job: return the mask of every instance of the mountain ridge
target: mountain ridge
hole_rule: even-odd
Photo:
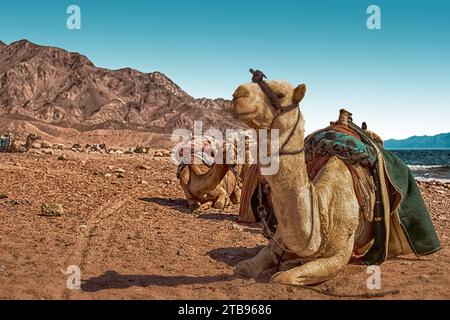
[[[220,129],[238,127],[230,114],[231,101],[222,99],[193,98],[163,73],[158,71],[146,73],[130,68],[124,68],[113,70],[97,67],[84,55],[55,47],[38,45],[26,40],[18,40],[7,45],[0,43],[0,115],[14,118],[19,116],[53,125],[76,128],[80,130],[103,129],[128,129],[145,130],[165,134],[170,133],[176,128],[192,128],[195,120],[203,120],[204,127],[213,126]]]
[[[385,147],[389,149],[446,149],[450,149],[450,132],[448,133],[443,133],[431,136],[426,135],[424,136],[413,136],[406,139],[397,140],[395,139],[385,140]]]

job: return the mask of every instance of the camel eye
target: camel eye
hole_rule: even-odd
[[[285,96],[286,95],[282,93],[278,93],[277,96],[278,99],[283,99]]]

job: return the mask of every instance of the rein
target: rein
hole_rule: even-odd
[[[264,80],[264,78],[267,78],[263,72],[259,70],[250,69],[250,73],[253,75],[252,82],[258,84],[261,89],[268,98],[272,106],[277,112],[272,120],[269,128],[272,129],[273,125],[278,117],[293,110],[298,109],[299,105],[295,103],[286,106],[282,106],[277,96],[270,87]],[[297,128],[300,121],[300,112],[298,112],[296,122],[288,137],[281,147],[277,153],[279,156],[286,155],[295,155],[300,154],[305,151],[305,146],[299,150],[295,151],[283,151],[283,149],[287,144],[293,136]]]

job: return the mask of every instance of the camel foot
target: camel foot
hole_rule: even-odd
[[[197,214],[204,213],[202,212],[206,211],[211,208],[212,202],[205,202],[207,203],[200,204],[198,203],[194,205],[191,205],[190,208],[192,213]]]
[[[222,199],[215,201],[213,205],[211,206],[216,209],[222,210],[226,207],[227,203],[227,199],[226,198],[224,199],[222,201]]]
[[[239,262],[235,267],[235,274],[245,278],[253,278],[257,276],[260,272],[258,268],[252,263],[251,259],[250,259]]]
[[[235,267],[235,274],[248,278],[254,278],[263,272],[275,266],[275,264],[270,253],[271,247],[263,247],[256,256],[250,259],[244,260],[238,263]]]

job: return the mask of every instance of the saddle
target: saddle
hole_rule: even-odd
[[[379,136],[354,124],[350,113],[341,109],[339,120],[331,123],[329,127],[315,132],[305,139],[305,158],[309,178],[312,182],[320,175],[320,171],[330,158],[336,156],[344,161],[351,174],[356,195],[360,208],[360,216],[370,222],[371,241],[361,247],[354,247],[354,257],[366,264],[380,264],[390,257],[413,253],[417,256],[430,254],[440,249],[441,245],[435,229],[414,177],[407,165],[393,153],[383,148],[383,142]],[[271,202],[270,189],[264,186],[265,182],[259,171],[258,165],[253,165],[249,170],[243,186],[239,216],[240,222],[245,223],[254,223],[262,220],[258,215],[258,206],[263,205],[267,214],[264,218],[264,225],[273,233],[277,224],[275,214]]]

